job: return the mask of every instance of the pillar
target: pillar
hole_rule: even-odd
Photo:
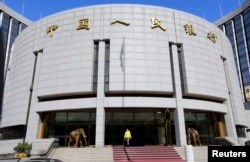
[[[172,59],[171,57],[172,67],[172,72],[175,92],[176,102],[176,108],[174,112],[174,121],[175,127],[176,141],[176,145],[179,146],[185,146],[187,143],[186,138],[185,121],[184,114],[184,110],[182,100],[182,96],[181,79],[180,70],[183,70],[181,69],[180,68],[179,57],[180,57],[178,52],[177,45],[178,44],[171,44],[170,48],[172,53],[171,52]]]
[[[105,131],[105,119],[104,100],[104,79],[105,61],[105,42],[103,41],[99,41],[98,58],[98,73],[97,88],[97,92],[96,111],[96,127],[95,146],[97,147],[104,147]]]

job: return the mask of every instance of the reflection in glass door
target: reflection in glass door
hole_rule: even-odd
[[[132,137],[130,144],[133,146],[156,145],[161,145],[170,144],[166,142],[173,142],[172,138],[175,138],[174,132],[172,133],[170,128],[168,135],[171,134],[171,140],[166,141],[166,119],[165,115],[164,110],[157,112],[120,112],[114,111],[116,112],[107,111],[105,114],[105,145],[123,145],[123,139],[124,133],[127,128],[131,131]],[[169,127],[172,127],[171,124],[174,125],[174,122],[169,119]]]
[[[216,124],[215,120],[215,116],[219,115],[218,113],[208,112],[196,112],[187,110],[185,111],[185,115],[186,131],[188,127],[189,128],[194,128],[199,132],[202,145],[208,145],[213,144],[213,140],[216,135],[215,132],[216,128],[215,127]]]
[[[54,112],[50,113],[50,118],[48,126],[45,137],[51,137],[58,138],[60,146],[68,146],[68,136],[70,132],[74,130],[79,128],[83,128],[87,136],[87,139],[88,145],[94,145],[95,143],[95,119],[96,115],[95,112]]]

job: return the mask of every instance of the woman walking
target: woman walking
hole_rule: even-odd
[[[124,141],[126,141],[126,146],[129,146],[129,140],[132,138],[131,133],[129,129],[126,129],[126,130],[124,134]]]

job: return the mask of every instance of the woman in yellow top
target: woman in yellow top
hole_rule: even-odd
[[[126,129],[126,130],[124,134],[124,141],[126,141],[127,145],[128,147],[129,145],[129,140],[132,138],[131,133],[129,129]]]

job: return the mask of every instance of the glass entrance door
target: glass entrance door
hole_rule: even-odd
[[[145,145],[144,140],[144,125],[140,124],[127,123],[125,124],[124,122],[124,125],[120,125],[106,126],[105,133],[105,144],[108,145],[124,145],[124,134],[126,129],[129,129],[131,133],[132,137],[132,138],[130,141],[130,146],[143,146]]]
[[[124,138],[124,134],[126,129],[129,129],[132,135],[132,139],[130,141],[130,145],[133,146],[156,145],[163,145],[167,144],[166,135],[167,137],[166,132],[168,134],[165,127],[166,125],[166,120],[164,111],[160,112],[111,112],[108,111],[104,114],[106,114],[105,119],[106,119],[105,124],[105,145],[123,145]],[[171,131],[171,128],[170,130],[167,131]],[[172,134],[171,132],[168,133]]]
[[[216,125],[218,124],[217,117],[223,118],[224,119],[222,114],[211,112],[205,112],[193,111],[185,110],[185,117],[186,129],[188,128],[192,128],[196,129],[199,133],[200,138],[202,145],[209,145],[213,144],[214,138],[215,137],[219,135],[215,132],[219,132],[221,130],[216,130]],[[222,119],[220,120],[223,121]]]
[[[46,129],[44,137],[51,137],[58,138],[60,146],[68,146],[68,136],[70,132],[74,130],[79,128],[83,128],[87,137],[87,145],[94,145],[95,143],[95,123],[96,113],[94,112],[74,111],[71,112],[53,112],[49,113],[50,118],[49,116],[48,126]]]

